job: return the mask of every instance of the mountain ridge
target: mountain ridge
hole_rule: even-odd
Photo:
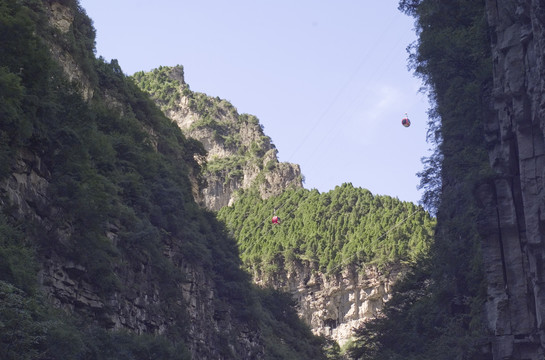
[[[238,241],[243,263],[257,285],[289,292],[297,300],[299,316],[310,326],[315,334],[325,336],[344,346],[350,342],[355,327],[376,316],[390,296],[391,287],[417,258],[427,253],[431,242],[433,222],[421,207],[386,196],[373,196],[368,190],[355,188],[350,184],[344,184],[327,193],[305,190],[293,174],[301,174],[290,164],[278,163],[274,146],[255,116],[237,113],[235,108],[227,101],[191,91],[183,79],[183,67],[179,65],[174,67],[160,67],[149,72],[138,72],[132,76],[141,89],[146,92],[173,122],[177,123],[188,136],[203,143],[208,155],[199,162],[204,165],[206,182],[201,203],[216,211]],[[271,224],[273,214],[281,217],[281,225],[277,227]],[[288,179],[283,179],[285,166],[290,169]],[[285,240],[271,240],[271,233],[280,236]],[[222,200],[217,199],[230,194],[236,195]],[[347,230],[347,223],[354,228]],[[298,238],[295,242],[286,239]]]
[[[287,188],[302,188],[302,177],[299,165],[279,162],[276,148],[269,137],[264,134],[263,127],[255,116],[247,114],[239,114],[234,106],[226,100],[210,97],[205,94],[191,91],[185,82],[183,67],[179,65],[172,67],[163,66],[148,72],[136,72],[133,77],[142,90],[148,93],[171,120],[176,122],[188,137],[194,138],[202,143],[207,153],[206,158],[199,160],[204,167],[204,176],[206,185],[202,190],[202,194],[198,200],[207,208],[216,211],[234,202],[238,192],[253,188],[257,188],[263,198],[279,194]]]

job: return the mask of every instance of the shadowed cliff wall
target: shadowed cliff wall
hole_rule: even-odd
[[[481,186],[478,192],[487,214],[486,221],[479,225],[483,239],[483,252],[488,290],[488,299],[486,303],[486,321],[493,335],[492,347],[494,359],[544,359],[545,335],[543,330],[545,311],[544,276],[544,225],[545,195],[544,186],[545,164],[545,138],[544,134],[545,112],[544,82],[545,6],[542,1],[532,0],[519,1],[489,0],[486,4],[488,21],[491,29],[494,81],[491,111],[485,123],[485,130],[490,162],[496,175],[493,181]]]

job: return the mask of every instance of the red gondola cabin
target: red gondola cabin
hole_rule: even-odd
[[[404,118],[403,118],[401,122],[404,127],[408,127],[412,124],[411,123],[407,115],[406,114]]]

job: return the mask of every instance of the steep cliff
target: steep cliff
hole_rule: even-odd
[[[263,278],[256,274],[253,281],[262,286],[271,287],[291,293],[298,304],[297,308],[299,317],[310,326],[314,334],[321,335],[334,340],[342,348],[353,339],[355,329],[379,315],[384,305],[391,297],[391,287],[403,274],[406,268],[398,265],[396,270],[392,267],[382,271],[372,266],[366,267],[363,271],[355,266],[348,266],[336,274],[329,274],[319,271],[308,263],[294,262],[291,271],[280,273],[273,277]]]
[[[486,138],[489,149],[490,163],[496,175],[495,179],[480,187],[478,194],[487,212],[486,220],[481,225],[483,240],[483,256],[488,287],[488,300],[486,304],[486,316],[488,325],[493,334],[493,359],[543,359],[545,355],[545,292],[544,264],[545,250],[545,92],[545,6],[542,1],[525,0],[516,2],[499,0],[487,0],[486,5],[488,19],[492,32],[492,45],[494,69],[494,85],[492,93],[492,108],[485,124]]]
[[[260,333],[256,328],[238,319],[238,309],[226,299],[218,295],[218,285],[207,265],[184,260],[186,251],[177,239],[172,239],[164,244],[164,253],[180,270],[180,276],[158,272],[156,266],[170,266],[159,262],[142,249],[122,254],[122,260],[117,263],[114,276],[123,283],[122,287],[117,286],[106,294],[96,283],[107,279],[90,273],[91,269],[63,251],[43,251],[43,257],[40,261],[39,281],[50,302],[57,308],[63,309],[71,313],[84,314],[106,328],[130,330],[138,334],[166,334],[179,331],[186,340],[192,359],[227,358],[255,359],[264,357],[264,348]],[[18,157],[13,172],[1,188],[5,200],[2,205],[10,208],[10,214],[18,220],[33,224],[42,230],[49,240],[67,245],[73,244],[77,226],[66,222],[59,228],[57,224],[59,214],[63,212],[63,208],[51,208],[53,202],[50,197],[51,175],[39,157],[23,150]],[[111,223],[105,231],[108,241],[118,244],[128,240],[122,238],[123,227]],[[165,287],[173,287],[168,295]],[[252,305],[243,301],[244,306]]]
[[[427,253],[431,244],[435,222],[421,207],[386,196],[372,195],[368,190],[354,187],[350,184],[344,184],[326,193],[303,189],[286,191],[281,195],[263,200],[247,191],[234,205],[219,210],[218,218],[226,222],[238,241],[243,263],[257,284],[272,287],[291,293],[297,302],[299,316],[310,326],[315,334],[324,335],[336,341],[342,346],[351,340],[355,328],[378,315],[383,306],[390,298],[392,285],[403,277],[409,266],[421,256]],[[279,225],[271,224],[270,217],[274,210],[281,220]]]
[[[369,212],[369,217],[377,218],[384,217],[382,225],[374,224],[386,232],[398,221],[403,223],[407,216],[418,214],[419,226],[397,230],[401,244],[411,237],[409,248],[415,253],[425,251],[430,238],[430,219],[423,220],[424,211],[405,204],[403,210],[395,210],[398,217],[383,213],[383,209],[397,206],[402,203],[379,197],[374,200],[368,191],[360,189],[361,194],[346,195],[354,190],[348,183],[329,194],[321,195],[334,209],[322,210],[323,203],[310,205],[305,197],[317,195],[302,189],[299,166],[291,164],[279,163],[271,140],[265,136],[257,118],[247,114],[239,115],[234,107],[227,101],[192,92],[184,81],[182,66],[158,68],[148,73],[140,72],[133,75],[140,88],[150,94],[158,106],[190,136],[202,142],[207,152],[205,179],[208,183],[203,192],[203,201],[209,209],[218,210],[238,240],[244,262],[252,274],[255,283],[291,293],[296,301],[299,316],[311,327],[314,334],[323,335],[344,345],[353,337],[353,329],[375,316],[389,298],[391,285],[402,275],[406,267],[393,264],[395,255],[391,257],[386,271],[375,266],[349,267],[334,273],[328,273],[328,269],[336,266],[334,260],[327,258],[325,266],[316,260],[325,248],[334,248],[345,241],[328,238],[326,234],[315,235],[315,229],[307,229],[301,224],[296,225],[290,218],[298,217],[297,223],[304,218],[307,226],[314,223],[319,227],[335,228],[339,231],[349,223],[356,229]],[[279,262],[286,252],[296,253],[305,251],[295,244],[274,246],[272,250],[267,250],[270,235],[262,232],[271,230],[269,220],[276,208],[281,219],[291,223],[282,226],[283,237],[299,237],[301,242],[311,243],[315,236],[323,236],[325,243],[322,247],[308,249],[305,259],[287,257]],[[363,238],[377,236],[373,234],[350,235],[354,242],[350,251],[345,249],[344,258],[354,258],[364,242]],[[376,258],[365,258],[370,262],[379,262],[395,250],[377,251]],[[329,213],[334,212],[329,219],[320,219],[317,214]],[[251,255],[246,254],[248,246],[258,251]],[[273,277],[266,269],[279,268]],[[300,189],[292,199],[290,195],[293,189]],[[253,263],[249,258],[262,260],[260,264]],[[240,196],[235,196],[238,189],[244,189]],[[263,206],[262,200],[271,200]],[[349,232],[358,232],[352,228]]]
[[[193,197],[200,169],[196,160],[205,155],[201,144],[186,137],[124,74],[115,60],[109,63],[94,57],[94,31],[91,21],[75,1],[24,1],[0,0],[1,15],[0,68],[0,315],[0,347],[6,359],[95,358],[228,359],[293,358],[323,358],[320,341],[298,322],[289,303],[281,310],[270,308],[271,296],[253,287],[247,274],[241,270],[236,243],[211,213],[198,207]]]
[[[248,114],[239,114],[234,106],[227,101],[191,91],[184,80],[183,67],[162,67],[147,73],[139,72],[133,76],[143,91],[148,92],[165,114],[179,125],[186,135],[201,142],[207,152],[204,176],[206,183],[199,197],[200,201],[209,209],[217,211],[223,207],[232,204],[237,195],[237,191],[256,187],[264,198],[279,194],[286,188],[302,188],[302,176],[298,165],[289,163],[280,163],[277,158],[277,151],[270,138],[264,134],[263,129],[256,117]]]
[[[19,148],[9,174],[2,184],[2,208],[18,221],[25,222],[43,232],[30,237],[38,243],[49,242],[48,246],[41,246],[39,280],[42,288],[55,307],[89,316],[106,328],[131,330],[139,334],[148,333],[166,334],[176,327],[187,333],[187,342],[193,358],[222,358],[219,337],[225,340],[238,357],[250,359],[264,355],[257,329],[250,330],[231,315],[236,310],[224,300],[218,298],[214,275],[202,264],[187,261],[179,239],[173,237],[163,238],[163,244],[167,262],[157,263],[158,259],[142,248],[132,251],[122,244],[127,242],[126,226],[120,217],[106,219],[97,231],[91,228],[86,229],[94,236],[102,240],[87,245],[78,240],[81,230],[78,218],[66,214],[67,208],[55,198],[55,187],[63,186],[62,192],[66,191],[67,183],[59,184],[57,176],[70,176],[59,172],[60,160],[49,159],[47,150],[34,146]],[[91,89],[91,83],[72,54],[53,38],[48,41],[54,61],[61,65],[62,73],[53,73],[56,78],[64,76],[76,85],[85,101],[96,101],[88,107],[96,106],[101,97],[108,98],[107,106],[121,118],[130,107],[118,99],[123,97],[123,91],[114,87]],[[83,15],[74,7],[51,1],[45,9],[51,25],[62,34],[74,33],[74,19]],[[175,280],[171,273],[162,280],[156,266],[177,266],[185,279],[169,284],[162,282]],[[118,253],[111,257],[88,259],[79,255],[78,251],[100,251],[86,246],[105,246],[106,251]],[[112,261],[113,273],[109,275],[105,269],[92,269],[99,261]],[[90,211],[83,220],[95,224],[96,213]],[[87,107],[73,95],[70,106]],[[67,193],[68,201],[78,198],[78,193]],[[165,294],[165,285],[176,289],[169,295]],[[97,204],[98,212],[107,212],[103,204]],[[223,311],[222,317],[214,316],[219,306]],[[190,321],[189,329],[182,325],[188,317]],[[241,337],[233,342],[233,333],[238,333]],[[57,141],[62,142],[61,133],[57,132]],[[93,194],[89,193],[89,201],[95,201]],[[58,148],[55,153],[62,154],[65,150]],[[70,131],[68,122],[63,131]],[[103,284],[111,282],[109,289]],[[113,284],[122,282],[123,286]]]

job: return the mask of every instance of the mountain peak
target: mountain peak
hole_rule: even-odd
[[[233,203],[239,191],[256,188],[263,198],[278,194],[289,188],[302,188],[302,177],[299,165],[288,163],[282,163],[278,161],[276,148],[269,137],[265,134],[257,117],[249,114],[239,114],[236,108],[226,100],[191,91],[184,80],[183,67],[179,65],[174,67],[160,67],[149,72],[138,72],[133,77],[140,88],[148,94],[171,120],[175,121],[186,135],[201,142],[207,152],[206,161],[203,165],[203,174],[207,184],[202,193],[202,198],[197,200],[203,205],[213,211]]]

